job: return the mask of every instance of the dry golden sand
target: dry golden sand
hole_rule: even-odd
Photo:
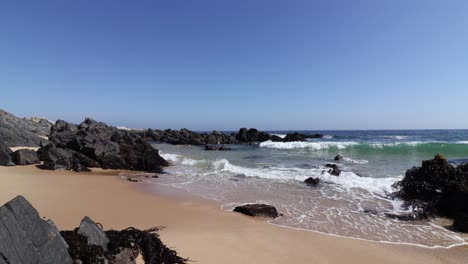
[[[161,186],[151,192],[141,183],[131,183],[114,175],[118,172],[100,170],[90,173],[78,173],[59,171],[41,171],[32,166],[22,167],[0,167],[0,204],[4,203],[18,195],[24,195],[38,210],[42,216],[53,219],[60,229],[71,229],[79,225],[81,218],[86,215],[99,222],[107,229],[120,229],[132,226],[143,229],[155,226],[166,226],[164,230],[160,231],[161,237],[166,244],[175,249],[182,255],[196,261],[195,263],[363,263],[468,263],[468,247],[459,247],[448,249],[431,249],[409,246],[386,244],[336,237],[271,225],[262,220],[220,210],[219,204],[196,197],[184,192]]]

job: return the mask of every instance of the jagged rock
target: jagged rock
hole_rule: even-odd
[[[13,166],[15,165],[12,160],[11,157],[11,150],[3,143],[5,142],[0,141],[0,166]]]
[[[68,252],[67,245],[61,237],[56,227],[41,219],[38,213],[24,197],[18,196],[0,208],[0,255],[6,263],[19,263],[44,264],[48,263],[53,264],[60,263],[71,264],[72,260]]]
[[[341,170],[339,169],[338,165],[334,164],[326,164],[325,167],[330,168],[328,172],[330,174],[335,176],[339,176],[341,174]]]
[[[105,251],[107,251],[108,247],[109,240],[108,238],[102,229],[93,221],[88,217],[87,216],[82,219],[78,230],[77,233],[87,238],[88,244],[90,245],[94,245],[99,246]]]
[[[235,207],[233,211],[236,212],[251,216],[255,216],[269,218],[275,218],[279,216],[279,215],[275,207],[270,205],[262,204],[248,204],[244,205]]]
[[[52,123],[45,119],[37,118],[33,118],[29,119],[25,118],[19,118],[3,110],[0,110],[0,137],[7,147],[27,146],[32,147],[38,147],[41,141],[46,140],[43,138],[48,136]]]
[[[84,122],[79,125],[69,124],[68,122],[60,120],[51,128],[50,139],[53,144],[44,146],[38,151],[39,157],[44,163],[42,168],[49,169],[55,169],[59,168],[70,169],[78,171],[86,170],[90,167],[100,167],[106,169],[120,169],[135,170],[151,172],[161,172],[163,166],[167,166],[170,164],[160,156],[158,150],[154,149],[150,144],[146,142],[137,134],[131,131],[117,129],[100,122],[87,118]]]
[[[17,165],[27,165],[36,164],[40,163],[37,153],[35,151],[27,149],[20,149],[11,154],[12,158],[12,161]]]
[[[453,226],[456,229],[461,232],[468,233],[468,214],[464,213],[459,213],[461,214],[457,214],[454,219]]]
[[[283,142],[283,138],[279,136],[275,135],[271,135],[270,140],[273,142]]]
[[[338,154],[334,157],[334,161],[339,161],[343,159],[343,156],[339,154]]]
[[[320,180],[321,179],[317,178],[310,177],[308,178],[304,181],[307,185],[312,186],[316,186],[320,184]]]

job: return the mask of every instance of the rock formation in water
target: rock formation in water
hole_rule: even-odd
[[[421,167],[413,167],[406,172],[404,179],[396,183],[394,186],[399,189],[396,193],[397,196],[410,203],[423,208],[426,215],[440,215],[456,219],[454,226],[459,230],[465,232],[468,230],[468,221],[466,221],[468,214],[468,164],[456,166],[448,162],[446,158],[438,154],[431,160],[424,160]]]

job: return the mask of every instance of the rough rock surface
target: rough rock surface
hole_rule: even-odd
[[[276,142],[303,141],[307,138],[320,138],[324,136],[320,134],[307,135],[298,133],[290,133],[284,138],[261,131],[254,128],[246,129],[248,128],[242,128],[236,133],[226,134],[218,131],[214,131],[211,133],[199,133],[191,131],[187,129],[182,129],[178,131],[169,129],[165,130],[156,130],[150,129],[143,131],[133,131],[143,137],[145,140],[150,141],[167,143],[175,145],[210,145],[231,144],[254,143],[262,142],[270,140]]]
[[[20,149],[11,154],[12,160],[16,165],[28,165],[41,163],[36,152],[32,150],[26,149]]]
[[[76,170],[78,171],[85,170],[89,167],[100,167],[106,169],[122,169],[152,172],[161,172],[163,167],[170,164],[160,156],[158,151],[137,134],[133,132],[118,129],[88,118],[78,126],[61,120],[57,121],[51,128],[51,132],[49,137],[52,144],[47,145],[38,150],[39,158],[44,162],[43,169],[55,169],[59,168]]]
[[[275,218],[279,216],[279,215],[275,207],[270,205],[262,204],[248,204],[244,205],[235,207],[233,211],[241,213],[246,215],[253,216],[269,218]]]
[[[343,156],[340,154],[338,154],[334,157],[334,161],[339,161],[343,159]]]
[[[459,215],[468,214],[468,180],[468,165],[465,164],[457,166],[451,165],[446,158],[438,154],[431,160],[424,160],[421,167],[413,167],[407,171],[403,180],[398,182],[393,186],[399,189],[396,193],[397,196],[410,203],[415,204],[424,209],[425,215],[440,215],[452,218],[458,217]],[[457,224],[455,228],[462,226]],[[464,222],[459,219],[458,223]]]
[[[88,244],[89,245],[96,245],[101,247],[105,251],[107,251],[109,240],[103,230],[93,221],[88,217],[87,216],[82,219],[78,230],[77,233],[87,238]]]
[[[304,181],[307,185],[312,186],[316,186],[320,184],[320,180],[321,179],[317,178],[310,177],[308,178]]]
[[[225,146],[209,145],[205,145],[205,150],[208,151],[228,151],[232,149]]]
[[[11,157],[11,152],[9,148],[3,143],[5,142],[0,141],[0,166],[13,166],[15,165],[12,160]]]
[[[48,136],[52,123],[45,119],[39,118],[19,118],[3,110],[0,110],[0,139],[4,142],[6,146],[10,147],[23,146],[38,147],[41,141],[45,141],[44,137]]]
[[[339,165],[333,164],[326,164],[325,167],[330,168],[328,171],[328,173],[335,176],[339,176],[341,173],[341,171],[339,167],[337,166]]]
[[[5,263],[19,263],[44,264],[49,263],[53,264],[64,263],[72,263],[72,259],[68,253],[67,245],[61,236],[55,226],[41,219],[38,213],[24,197],[18,196],[0,208],[0,255]]]

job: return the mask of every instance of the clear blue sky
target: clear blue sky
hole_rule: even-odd
[[[349,0],[297,1],[213,0],[119,1],[115,0],[39,1],[6,0],[0,2],[0,107],[21,116],[41,116],[78,122],[87,116],[113,124],[131,127],[176,128],[185,127],[196,130],[228,130],[246,126],[264,129],[386,129],[413,128],[468,128],[468,1],[398,0]]]

